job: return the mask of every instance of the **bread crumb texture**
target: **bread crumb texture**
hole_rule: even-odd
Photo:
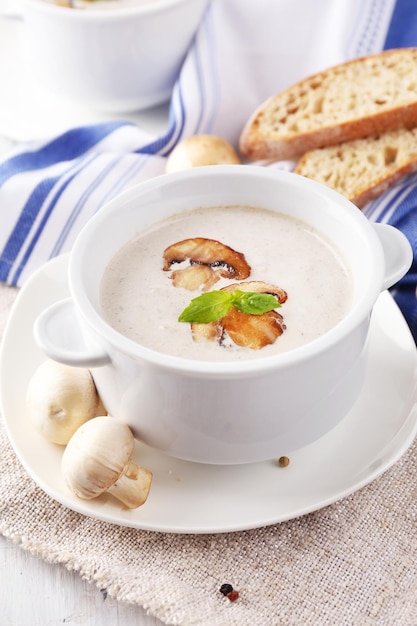
[[[349,61],[307,78],[267,100],[254,113],[243,129],[240,140],[240,148],[243,155],[249,158],[290,158],[315,148],[360,138],[396,128],[404,124],[417,123],[417,48],[403,48],[390,50]]]
[[[378,196],[387,188],[404,175],[417,169],[417,128],[395,130],[380,135],[307,152],[301,159],[295,169],[297,173],[322,183],[334,189],[361,207],[368,201]]]

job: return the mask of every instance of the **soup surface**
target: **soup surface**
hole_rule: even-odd
[[[125,244],[111,259],[104,273],[100,287],[101,312],[104,319],[119,332],[136,342],[163,353],[199,360],[242,360],[259,358],[295,348],[320,336],[340,321],[351,307],[353,287],[349,271],[337,250],[315,230],[305,223],[276,212],[248,207],[232,206],[197,210],[177,215],[154,225]],[[216,337],[204,338],[210,325],[179,322],[178,317],[191,301],[202,294],[226,289],[232,292],[236,283],[242,291],[271,293],[270,284],[284,291],[286,297],[274,312],[268,314],[266,333],[270,338],[269,326],[278,321],[280,331],[272,335],[271,342],[260,348],[247,347],[245,338],[237,345],[223,326],[222,318],[210,326],[216,326]],[[235,264],[250,268],[245,279],[236,279]],[[248,315],[239,318],[246,323]],[[265,284],[269,285],[264,290],[258,287]],[[193,284],[197,272],[197,281],[199,285]],[[185,240],[186,244],[174,245]],[[225,250],[229,256],[225,262]]]

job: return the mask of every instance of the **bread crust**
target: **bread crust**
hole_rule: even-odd
[[[250,160],[282,160],[293,159],[310,150],[362,138],[406,126],[417,125],[417,48],[398,48],[371,55],[357,58],[338,65],[299,81],[284,91],[271,97],[259,106],[246,123],[240,137],[239,146],[242,156]],[[354,99],[354,93],[367,98],[366,89],[370,87],[369,75],[380,88],[379,93],[368,98],[368,113],[345,102],[346,96]],[[332,113],[327,117],[314,111],[314,105],[325,102],[330,89],[334,98],[330,104],[340,108],[338,115]],[[299,122],[311,128],[296,130]],[[300,113],[300,103],[302,99],[307,108]],[[385,87],[387,91],[386,97],[380,97]],[[394,89],[398,97],[389,97]],[[280,113],[285,118],[282,123],[278,118]],[[381,81],[378,80],[377,72],[381,72]],[[390,79],[385,85],[388,74]]]
[[[373,185],[358,191],[350,200],[360,209],[364,208],[367,203],[377,198],[394,185],[405,176],[414,172],[417,171],[417,158],[415,161],[411,161],[385,177],[383,176],[377,181],[373,181]]]
[[[374,136],[324,148],[315,149],[304,154],[296,165],[295,173],[315,180],[331,187],[346,197],[360,208],[379,196],[403,177],[417,170],[417,127],[412,129],[399,129]]]

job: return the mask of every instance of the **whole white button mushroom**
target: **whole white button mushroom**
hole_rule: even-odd
[[[89,369],[68,366],[52,360],[46,360],[36,369],[29,382],[26,398],[26,403],[28,414],[35,427],[48,441],[61,445],[66,445],[79,426],[88,420],[98,415],[106,413],[98,394]]]
[[[83,499],[93,499],[105,492],[110,493],[124,504],[127,508],[136,508],[144,504],[148,496],[152,480],[152,474],[149,470],[138,465],[131,460],[135,443],[134,437],[128,425],[118,418],[107,415],[96,417],[82,425],[74,434],[67,445],[62,458],[62,472],[66,484],[75,495]]]
[[[167,173],[206,165],[231,164],[240,164],[240,160],[232,145],[224,139],[214,135],[203,134],[199,135],[194,135],[179,142],[170,154],[167,160],[165,170]]]

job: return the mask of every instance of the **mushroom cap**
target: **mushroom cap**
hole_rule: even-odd
[[[166,163],[166,173],[207,165],[228,164],[240,164],[240,160],[232,145],[224,139],[214,135],[203,134],[199,135],[194,135],[178,143],[169,156]]]
[[[67,445],[62,458],[62,470],[65,481],[70,489],[80,498],[89,499],[94,498],[106,491],[118,480],[129,464],[133,451],[135,443],[134,437],[128,425],[118,418],[107,415],[96,417],[82,425],[74,434]]]
[[[276,297],[279,304],[285,303],[288,297],[286,291],[280,287],[274,285],[272,284],[257,280],[259,281],[248,281],[226,285],[221,289],[225,291],[231,292],[238,290],[246,292],[251,292],[265,294],[270,294]]]
[[[191,263],[196,263],[218,268],[220,275],[226,278],[242,279],[250,276],[251,268],[245,258],[244,254],[237,251],[225,244],[219,241],[202,237],[194,237],[179,241],[169,246],[164,250],[163,257],[163,270],[168,271],[173,264],[189,259]]]
[[[73,367],[50,360],[45,360],[36,370],[32,376],[27,389],[26,402],[28,414],[35,427],[47,440],[60,445],[66,445],[73,434],[81,424],[97,415],[98,407],[102,406],[93,379],[89,370],[85,368]]]

